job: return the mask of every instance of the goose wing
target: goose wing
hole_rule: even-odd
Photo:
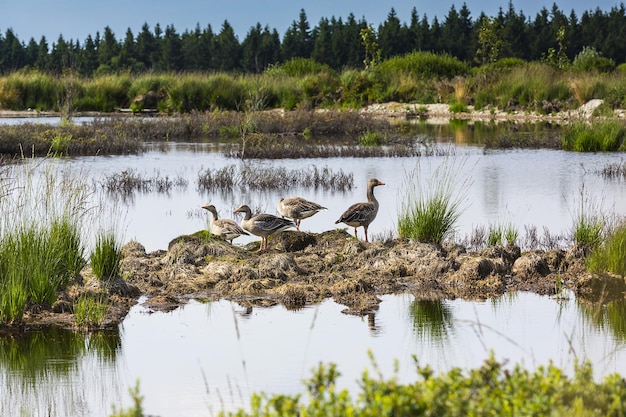
[[[271,233],[279,231],[284,230],[291,227],[296,227],[293,221],[268,214],[260,214],[255,216],[251,219],[256,229]]]
[[[342,222],[349,225],[360,225],[371,222],[371,221],[377,212],[377,208],[374,204],[370,203],[355,203],[346,210],[342,215],[335,223],[340,223]]]

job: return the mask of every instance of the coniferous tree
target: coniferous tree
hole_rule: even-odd
[[[171,71],[178,71],[182,69],[182,61],[183,63],[181,48],[181,40],[173,25],[167,25],[161,45],[161,55],[156,68],[157,70],[170,72]]]
[[[402,37],[401,24],[394,8],[391,9],[384,23],[379,26],[378,33],[378,41],[381,53],[383,59],[403,54],[407,52],[406,47],[406,40]]]
[[[336,63],[333,56],[332,41],[332,31],[329,20],[322,17],[317,27],[313,30],[312,35],[313,48],[312,49],[311,58],[316,61],[334,67]]]
[[[282,55],[285,60],[288,60],[297,57],[309,58],[311,56],[312,48],[312,42],[310,28],[304,9],[301,9],[298,22],[293,21],[291,25],[287,30],[283,39],[282,50]]]
[[[220,32],[214,39],[215,63],[216,69],[222,71],[235,71],[240,69],[241,59],[241,47],[232,27],[226,19],[223,24]]]
[[[135,55],[138,62],[140,64],[146,69],[153,69],[153,62],[152,57],[156,55],[157,46],[154,34],[151,32],[148,24],[144,23],[140,31],[137,36],[136,41]]]
[[[116,38],[114,33],[110,27],[106,26],[104,29],[103,37],[98,47],[98,55],[100,67],[105,71],[116,70],[116,64],[120,61],[114,60],[119,56],[120,46]]]
[[[88,35],[82,52],[80,55],[80,61],[79,70],[82,75],[91,75],[97,70],[98,66],[98,58],[97,49],[95,43],[90,35]]]

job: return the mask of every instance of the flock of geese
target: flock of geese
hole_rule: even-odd
[[[201,208],[208,210],[212,215],[210,226],[211,233],[219,236],[231,243],[236,238],[243,235],[255,235],[261,237],[260,251],[266,250],[268,236],[293,227],[300,231],[301,221],[314,215],[319,212],[328,209],[318,204],[300,197],[292,197],[290,198],[282,198],[279,203],[277,209],[281,217],[265,213],[253,215],[249,206],[243,205],[237,208],[233,213],[243,213],[244,217],[240,225],[233,220],[218,218],[217,210],[214,205],[206,205]],[[368,227],[376,217],[380,205],[374,195],[374,188],[386,184],[373,177],[368,181],[367,190],[367,201],[353,204],[342,214],[335,224],[343,223],[354,228],[355,237],[357,237],[357,227],[364,227],[365,241],[368,242]]]

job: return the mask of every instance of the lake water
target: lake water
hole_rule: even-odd
[[[616,372],[626,375],[626,334],[623,326],[608,319],[612,312],[623,313],[624,305],[592,307],[579,304],[574,298],[559,300],[528,293],[516,293],[483,302],[462,301],[417,302],[412,295],[385,295],[376,316],[363,318],[341,314],[342,307],[331,300],[297,311],[289,311],[281,307],[247,309],[233,302],[223,300],[204,304],[194,301],[172,312],[150,313],[140,306],[135,306],[117,330],[86,336],[67,331],[32,332],[20,337],[0,339],[3,353],[0,360],[0,415],[14,416],[23,408],[34,416],[108,416],[112,404],[130,406],[128,391],[139,379],[146,415],[189,417],[216,415],[218,411],[247,407],[251,392],[296,394],[304,391],[303,381],[319,363],[336,363],[340,372],[339,387],[358,392],[357,381],[365,369],[374,370],[368,355],[370,351],[385,377],[392,377],[395,359],[399,364],[397,376],[402,383],[417,379],[413,358],[441,373],[454,367],[466,369],[480,366],[491,352],[509,368],[519,363],[530,369],[553,362],[571,374],[576,360],[591,360],[598,378]]]
[[[369,349],[386,377],[392,375],[394,359],[400,361],[399,377],[402,382],[416,379],[412,358],[441,372],[456,366],[465,368],[479,366],[492,349],[497,359],[533,368],[551,361],[571,372],[575,359],[591,359],[598,377],[614,372],[626,373],[623,305],[592,307],[581,305],[572,297],[563,301],[521,292],[485,302],[452,301],[417,303],[411,295],[385,295],[376,316],[362,318],[341,314],[343,307],[330,300],[295,312],[280,307],[248,309],[226,300],[208,303],[194,301],[170,313],[151,313],[137,305],[117,330],[84,335],[56,330],[0,338],[0,415],[18,415],[21,409],[34,416],[107,416],[113,405],[130,406],[128,391],[139,380],[146,414],[162,416],[205,416],[247,405],[251,392],[290,393],[303,392],[302,381],[319,362],[338,364],[341,386],[355,391],[360,373],[369,366]],[[304,231],[319,232],[336,228],[335,221],[350,204],[365,200],[365,183],[373,176],[387,183],[374,191],[382,205],[377,218],[370,228],[370,235],[395,234],[397,217],[411,176],[427,180],[439,166],[452,166],[463,201],[457,236],[468,235],[475,227],[510,223],[522,232],[529,226],[555,234],[568,234],[583,195],[601,205],[606,212],[621,215],[626,212],[626,188],[623,181],[605,179],[596,172],[611,163],[621,163],[624,154],[584,154],[552,150],[488,150],[445,135],[437,138],[438,145],[454,155],[450,157],[396,158],[346,158],[252,161],[253,166],[283,167],[295,171],[314,167],[354,175],[354,188],[346,191],[299,188],[285,190],[236,188],[231,190],[205,191],[197,188],[198,173],[231,165],[244,170],[242,162],[224,157],[215,144],[191,143],[153,143],[143,155],[56,159],[50,163],[87,178],[97,191],[106,177],[129,169],[142,175],[184,179],[183,185],[173,187],[170,192],[136,192],[115,204],[121,215],[110,221],[119,225],[125,241],[136,239],[149,251],[164,249],[173,238],[208,227],[209,215],[200,206],[212,202],[223,217],[233,218],[232,211],[242,203],[273,214],[280,197],[298,195],[325,205],[329,210],[301,222]],[[118,196],[104,194],[103,200],[113,205]],[[235,239],[236,245],[259,239],[252,237]]]

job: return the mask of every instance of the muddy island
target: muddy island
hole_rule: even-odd
[[[81,281],[61,293],[54,305],[47,309],[36,305],[27,310],[20,328],[30,329],[46,326],[76,328],[71,309],[74,301],[84,292],[104,292],[108,294],[110,308],[102,327],[116,326],[122,321],[132,306],[139,302],[153,311],[170,311],[183,305],[190,299],[218,300],[222,298],[232,300],[244,306],[269,306],[281,304],[290,309],[298,309],[330,298],[346,307],[343,313],[358,315],[375,314],[383,294],[409,293],[421,300],[462,299],[477,300],[497,297],[507,292],[526,291],[557,297],[570,290],[583,302],[605,302],[624,299],[626,284],[619,276],[593,274],[585,270],[583,249],[575,246],[567,249],[521,251],[518,246],[491,246],[478,251],[469,251],[459,245],[442,246],[396,239],[366,243],[356,239],[343,228],[316,234],[294,231],[286,231],[270,237],[269,250],[258,252],[259,241],[243,246],[233,245],[204,231],[175,238],[166,249],[147,253],[142,243],[131,241],[123,247],[121,277],[107,283],[96,279],[88,266],[83,269]]]

